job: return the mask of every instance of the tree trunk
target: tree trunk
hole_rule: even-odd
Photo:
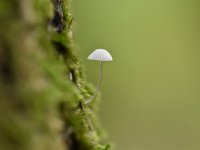
[[[82,71],[82,67],[76,54],[73,44],[71,26],[73,22],[73,18],[69,11],[69,0],[1,0],[0,3],[0,149],[3,150],[91,150],[104,150],[109,149],[109,145],[101,145],[103,140],[101,127],[98,123],[98,118],[95,111],[97,98],[92,104],[84,105],[85,100],[89,98],[94,91],[93,87],[85,80],[84,75]]]

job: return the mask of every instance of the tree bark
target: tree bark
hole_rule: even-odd
[[[73,22],[73,18],[69,10],[69,0],[1,0],[0,3],[0,149],[3,150],[86,150],[105,150],[109,149],[110,145],[102,145],[103,138],[102,133],[102,129],[99,124],[95,109],[97,106],[98,97],[91,105],[84,105],[85,100],[89,98],[95,90],[85,79],[82,69],[82,64],[80,63],[74,47],[71,27]]]

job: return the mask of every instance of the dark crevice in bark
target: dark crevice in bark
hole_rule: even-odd
[[[62,0],[54,0],[54,16],[52,20],[52,24],[55,28],[58,33],[62,32],[64,26],[63,23],[63,13],[61,3],[62,5]]]
[[[4,82],[6,86],[11,85],[15,82],[15,73],[13,65],[14,64],[13,59],[13,53],[11,49],[6,43],[7,42],[2,42],[1,45],[3,50],[1,50],[1,55],[0,59],[1,57],[0,64],[0,72],[3,84]]]
[[[65,30],[64,25],[64,17],[62,7],[63,0],[54,0],[54,16],[51,21],[51,23],[55,30],[58,34],[63,34],[61,33]],[[54,41],[52,42],[55,47],[55,48],[59,54],[61,54],[66,60],[66,58],[69,54],[69,52],[68,48],[59,41]]]
[[[60,54],[66,59],[67,55],[68,57],[69,52],[68,48],[65,47],[65,46],[58,42],[53,41],[53,43],[55,47],[57,52]]]

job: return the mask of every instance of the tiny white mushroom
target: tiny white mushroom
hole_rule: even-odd
[[[103,61],[112,61],[113,60],[112,57],[108,51],[104,49],[96,49],[95,51],[88,56],[88,59],[92,60]]]
[[[94,99],[98,92],[102,81],[102,62],[105,61],[111,61],[113,60],[112,57],[108,51],[104,49],[96,49],[95,51],[91,53],[88,57],[89,60],[95,60],[100,62],[100,76],[98,84],[96,88],[96,90],[92,97],[87,100],[85,104],[88,104],[89,103]]]

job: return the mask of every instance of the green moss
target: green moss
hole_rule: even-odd
[[[52,1],[48,0],[23,0],[18,3],[19,7],[17,9],[11,10],[0,7],[0,15],[4,18],[6,13],[9,17],[9,21],[1,23],[4,29],[0,28],[1,33],[0,38],[4,40],[4,45],[0,44],[0,66],[7,67],[8,71],[6,75],[0,71],[0,93],[1,105],[0,114],[5,116],[0,116],[0,147],[6,150],[42,150],[46,149],[51,150],[60,150],[76,146],[75,150],[107,150],[111,147],[107,145],[101,145],[102,138],[102,129],[99,124],[98,118],[96,114],[97,103],[94,103],[89,106],[83,105],[85,100],[91,96],[94,91],[93,86],[86,81],[82,64],[80,63],[73,44],[73,40],[69,33],[73,22],[73,18],[69,11],[69,5],[68,0],[62,0],[60,6],[63,15],[59,23],[63,27],[58,31],[51,21],[54,16],[54,9]],[[14,7],[16,1],[12,1],[2,0],[0,4],[8,8]],[[6,82],[6,76],[10,76],[11,81]],[[12,19],[12,14],[20,17]],[[9,50],[11,56],[6,54]],[[96,102],[100,99],[98,95]],[[1,59],[5,56],[9,58]],[[73,146],[70,145],[70,141],[72,142]],[[23,8],[23,11],[18,10]],[[20,13],[26,12],[27,14]]]
[[[49,0],[34,0],[34,4],[35,14],[36,12],[37,16],[41,16],[36,18],[41,19],[42,22],[43,20],[43,22],[48,20],[53,17],[54,13],[53,8],[53,3]]]

